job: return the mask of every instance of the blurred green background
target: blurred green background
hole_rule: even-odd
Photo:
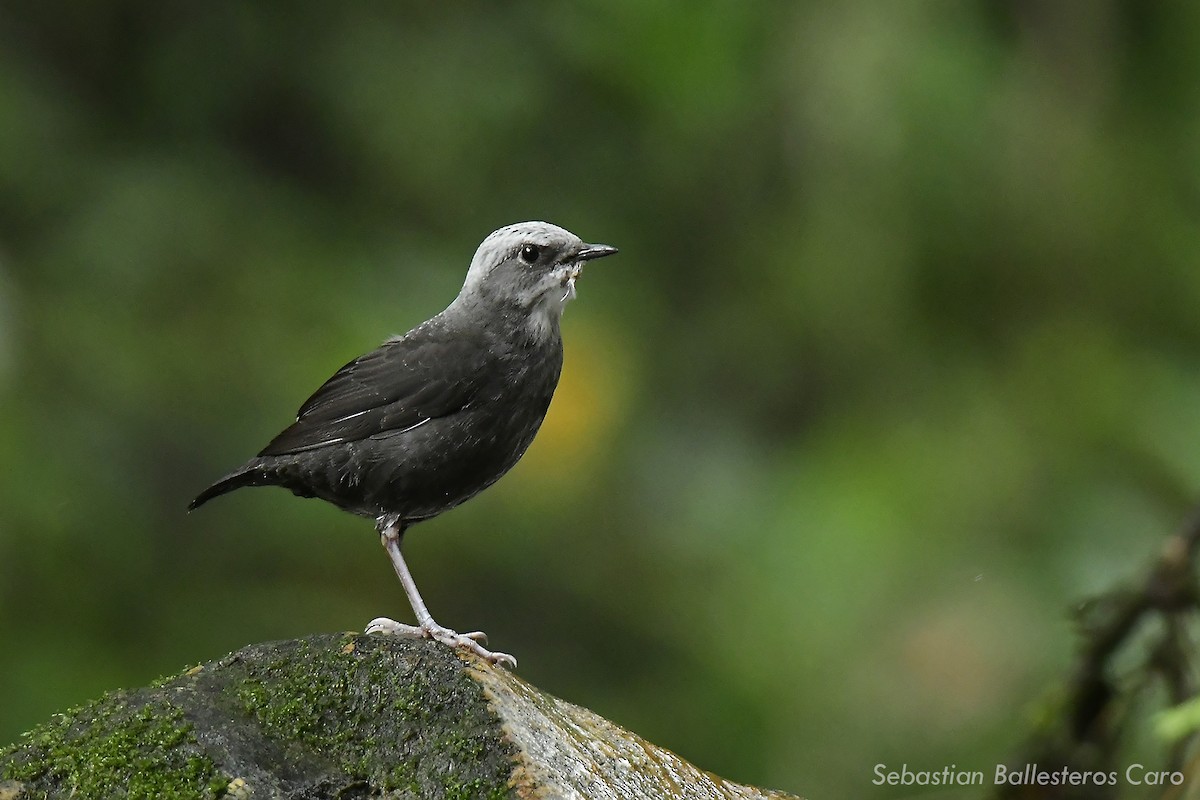
[[[1200,11],[1198,3],[927,2],[844,5],[790,2],[397,4],[112,2],[3,4],[0,18],[0,743],[69,706],[259,641],[361,627],[374,616],[409,612],[370,523],[276,489],[239,492],[188,516],[184,506],[206,484],[262,447],[324,378],[347,360],[440,310],[456,293],[478,241],[503,223],[545,218],[622,252],[589,268],[564,322],[567,367],[549,419],[526,458],[491,491],[410,534],[405,552],[434,615],[450,627],[487,630],[495,647],[519,655],[521,677],[594,710],[726,777],[816,796],[899,796],[871,786],[873,764],[989,769],[1013,751],[1074,651],[1068,610],[1082,597],[1136,574],[1200,493]]]

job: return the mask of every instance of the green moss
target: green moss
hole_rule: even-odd
[[[300,746],[331,759],[339,772],[382,790],[402,790],[420,797],[507,797],[512,761],[493,719],[482,716],[479,710],[486,707],[480,687],[462,673],[462,665],[449,651],[431,650],[440,657],[421,659],[398,657],[393,641],[348,635],[334,645],[304,640],[270,660],[252,665],[230,688],[244,712],[258,721],[264,733],[290,747]],[[452,776],[464,773],[475,775],[468,783],[454,783]]]
[[[0,757],[0,777],[24,782],[27,797],[122,798],[171,798],[324,797],[484,798],[494,800],[512,796],[508,783],[515,761],[514,746],[506,740],[479,687],[451,650],[435,643],[389,637],[345,635],[255,645],[142,690],[112,695],[47,723]]]
[[[191,676],[196,674],[204,669],[204,665],[196,665],[179,673],[172,675],[162,676],[152,681],[148,687],[152,689],[161,688],[178,682],[181,677]]]
[[[466,783],[462,783],[452,780],[448,782],[445,788],[444,800],[505,800],[510,797],[510,789],[505,785],[501,785],[482,779],[478,778]]]
[[[181,710],[162,700],[145,700],[137,696],[115,694],[64,714],[25,735],[19,743],[0,755],[0,777],[26,783],[31,796],[47,796],[46,786],[56,787],[55,792],[83,800],[119,798],[209,798],[218,796],[210,786],[221,781],[212,762],[199,748]]]

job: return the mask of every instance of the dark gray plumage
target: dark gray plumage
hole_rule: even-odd
[[[455,646],[464,646],[495,662],[515,664],[513,657],[484,650],[482,633],[459,634],[432,621],[400,554],[400,541],[407,526],[451,509],[494,483],[520,459],[541,425],[558,381],[563,360],[559,320],[585,262],[617,252],[612,246],[587,244],[570,232],[545,222],[525,222],[496,230],[479,246],[459,295],[443,312],[342,367],[301,406],[296,422],[277,435],[259,454],[200,493],[188,508],[193,510],[214,497],[245,486],[282,486],[301,496],[321,498],[351,512],[373,518],[417,616],[417,628],[383,618],[372,621],[367,630],[430,637]]]

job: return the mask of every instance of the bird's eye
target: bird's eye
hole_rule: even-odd
[[[536,262],[541,254],[541,250],[538,246],[531,244],[525,244],[521,249],[519,255],[522,261],[528,264],[532,264]]]

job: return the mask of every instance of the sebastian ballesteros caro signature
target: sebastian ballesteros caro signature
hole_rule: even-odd
[[[1183,784],[1185,776],[1180,771],[1155,770],[1138,763],[1131,764],[1122,771],[1098,771],[1076,770],[1066,767],[1045,770],[1036,764],[1014,765],[998,764],[990,771],[960,769],[956,764],[930,769],[913,769],[904,763],[898,770],[880,762],[873,767],[872,785],[926,786],[1010,785],[1015,786],[1112,786],[1120,782],[1136,786],[1178,786]]]

